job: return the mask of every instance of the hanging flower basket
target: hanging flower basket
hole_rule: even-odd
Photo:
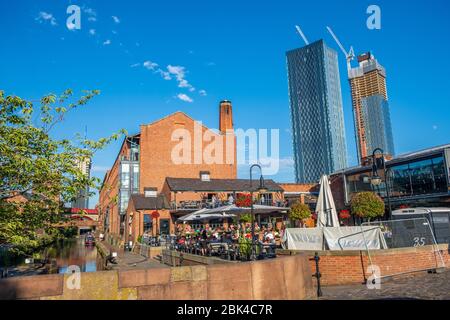
[[[351,216],[349,211],[347,210],[341,210],[339,214],[339,218],[342,220],[346,220],[350,218]]]
[[[252,202],[251,195],[249,194],[239,194],[236,201],[236,206],[239,207],[250,207]]]

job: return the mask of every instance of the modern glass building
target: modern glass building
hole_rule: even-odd
[[[129,200],[132,194],[136,194],[139,193],[139,151],[140,153],[139,144],[139,140],[136,136],[127,138],[127,143],[129,147],[129,154],[121,156],[120,162],[119,173],[120,180],[119,187],[118,201],[120,220],[120,233],[123,233],[125,226],[125,216]]]
[[[304,47],[286,52],[287,60],[288,80],[292,127],[296,182],[301,183],[308,183],[317,182],[322,174],[328,174],[347,167],[345,133],[344,129],[343,108],[337,52],[327,46],[322,39]]]
[[[390,114],[388,101],[380,94],[367,97],[361,99],[361,108],[362,118],[365,125],[365,132],[366,146],[368,150],[374,150],[377,148],[381,148],[384,152],[384,153],[392,156],[395,155],[393,138]]]
[[[354,194],[364,191],[372,191],[377,193],[387,201],[386,180],[389,188],[389,192],[393,210],[402,206],[413,207],[421,207],[419,206],[432,207],[438,206],[445,207],[450,207],[450,144],[446,145],[406,154],[398,156],[391,160],[386,162],[386,175],[382,169],[377,173],[381,176],[383,183],[378,186],[374,186],[370,183],[372,175],[372,168],[369,166],[362,166],[346,169],[333,174],[330,179],[334,181],[331,186],[336,204],[339,209],[342,209],[349,205],[351,199]]]

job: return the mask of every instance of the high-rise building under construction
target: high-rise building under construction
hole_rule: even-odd
[[[358,56],[358,67],[349,69],[349,79],[351,90],[354,118],[357,149],[359,162],[363,164],[367,162],[368,157],[370,158],[374,149],[381,148],[388,157],[394,155],[394,147],[386,83],[386,73],[384,67],[378,63],[374,56],[370,53],[365,53]]]

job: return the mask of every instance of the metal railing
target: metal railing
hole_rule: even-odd
[[[382,274],[379,278],[393,277],[399,275],[423,271],[432,271],[438,269],[445,268],[445,262],[442,254],[436,241],[435,235],[427,218],[414,218],[409,219],[367,222],[362,224],[361,228],[369,226],[380,229],[384,241],[386,245],[386,249],[402,249],[415,248],[419,250],[409,252],[409,258],[407,263],[401,260],[401,252],[396,255],[389,256],[383,255],[380,256],[376,253],[382,250],[369,249],[363,231],[362,233],[366,247],[368,259],[371,266],[375,266],[379,265],[383,266]]]

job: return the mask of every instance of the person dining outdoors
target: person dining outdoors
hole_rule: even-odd
[[[213,208],[216,208],[217,206],[217,199],[215,195],[212,195],[211,202]]]

